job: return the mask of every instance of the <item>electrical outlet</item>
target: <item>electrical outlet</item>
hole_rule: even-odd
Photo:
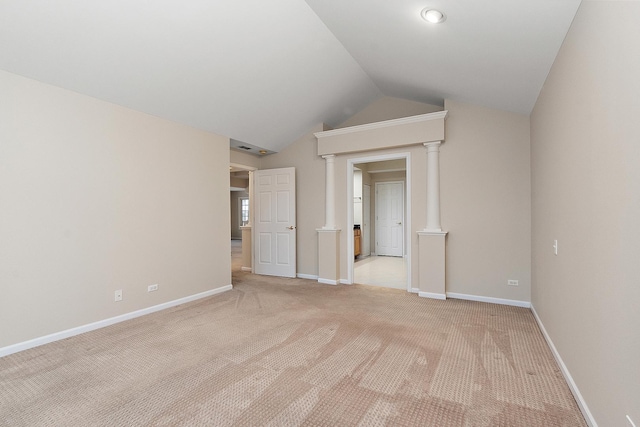
[[[158,289],[158,284],[152,284],[154,285],[149,285],[148,288],[148,292],[157,291]]]
[[[508,280],[508,285],[511,286],[519,286],[519,284],[518,280]]]
[[[628,421],[630,426],[632,427],[636,427],[636,424],[634,423],[629,415],[626,415],[626,417]]]
[[[122,301],[123,297],[123,291],[121,290],[116,290],[114,299],[116,302],[121,301]]]

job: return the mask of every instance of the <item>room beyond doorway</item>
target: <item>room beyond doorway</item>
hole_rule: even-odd
[[[406,259],[402,257],[382,256],[372,255],[368,257],[355,260],[354,269],[354,283],[363,284],[398,289],[406,289],[407,279],[407,270]]]

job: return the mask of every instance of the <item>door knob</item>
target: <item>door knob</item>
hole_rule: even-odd
[[[402,225],[402,222],[397,222],[397,225]]]
[[[297,228],[294,226],[290,226],[285,228],[288,228],[286,229],[293,230]]]

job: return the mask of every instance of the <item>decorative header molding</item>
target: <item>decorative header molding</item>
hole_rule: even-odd
[[[440,119],[446,119],[448,114],[448,110],[407,117],[365,124],[314,133],[314,136],[319,139],[327,137],[377,129],[394,126]]]
[[[438,112],[390,120],[314,133],[318,141],[318,155],[323,156],[386,149],[444,140],[445,120],[449,111]]]

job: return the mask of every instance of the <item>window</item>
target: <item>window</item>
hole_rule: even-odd
[[[240,220],[239,222],[241,226],[244,226],[248,224],[249,220],[249,198],[245,197],[241,197],[243,198],[239,198],[240,209],[239,210],[240,216]]]

